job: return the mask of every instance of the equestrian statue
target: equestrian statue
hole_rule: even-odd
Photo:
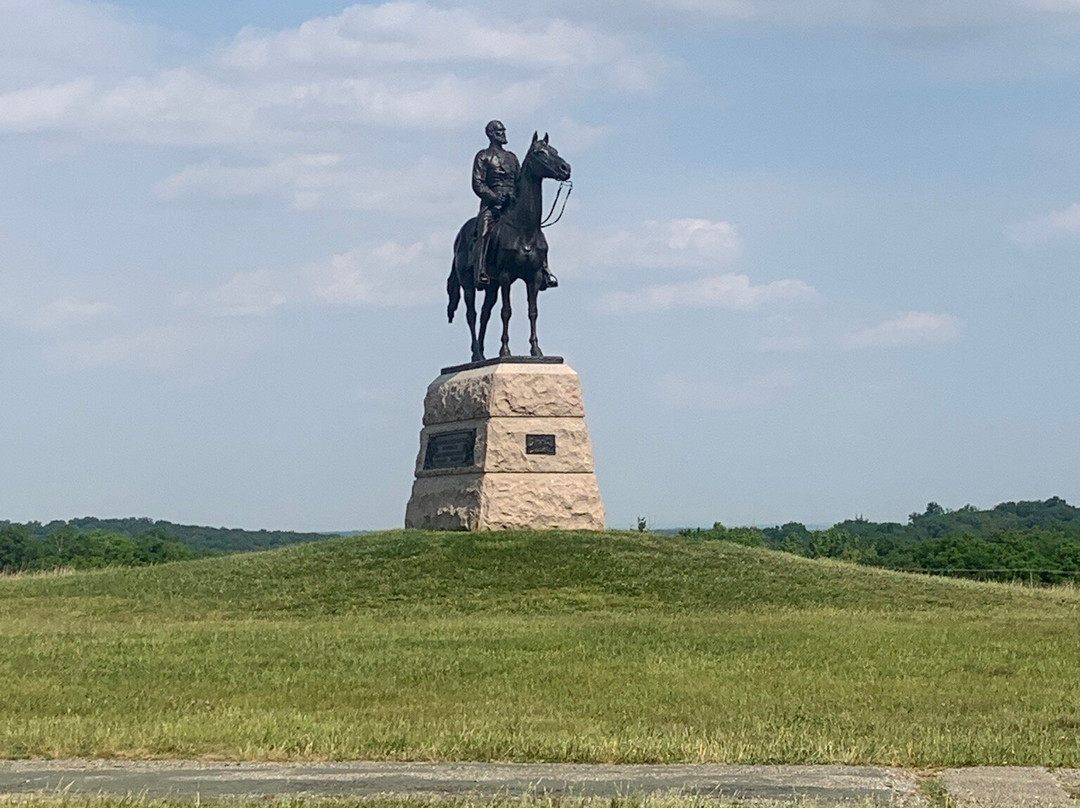
[[[501,315],[503,327],[499,357],[509,357],[510,288],[515,279],[526,283],[530,333],[530,356],[542,357],[536,334],[537,300],[540,291],[558,286],[558,280],[548,270],[546,238],[542,232],[542,181],[549,178],[568,184],[572,168],[550,144],[548,134],[541,138],[535,132],[528,151],[520,166],[516,156],[504,147],[507,141],[504,125],[492,120],[485,129],[490,145],[475,156],[471,184],[480,201],[479,215],[466,221],[457,234],[451,271],[447,282],[449,322],[453,320],[463,295],[471,338],[472,362],[484,360],[484,341],[491,312],[500,293],[502,297]],[[478,333],[476,326],[476,291],[485,290]]]

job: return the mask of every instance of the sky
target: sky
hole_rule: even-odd
[[[579,372],[609,527],[735,525],[868,519],[901,521],[933,500],[949,508],[1055,496],[1080,501],[1080,47],[1080,0],[552,0],[544,4],[306,0],[123,0],[0,0],[0,520],[134,516],[228,527],[309,530],[379,529],[401,526],[417,453],[424,390],[443,367],[469,360],[467,326],[445,322],[445,282],[455,230],[477,210],[469,173],[489,119],[505,122],[512,150],[522,157],[537,130],[573,165],[574,190],[562,221],[547,230],[551,267],[562,285],[540,295],[539,344]],[[523,288],[515,289],[514,353],[528,352]]]

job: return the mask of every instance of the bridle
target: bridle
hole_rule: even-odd
[[[556,196],[552,204],[551,209],[540,225],[541,228],[545,228],[555,224],[561,219],[565,211],[565,207],[573,188],[573,184],[569,179],[564,181],[560,181]],[[562,198],[562,205],[557,216],[553,219],[552,217],[559,202],[561,196]],[[566,190],[566,196],[562,197],[564,187]]]

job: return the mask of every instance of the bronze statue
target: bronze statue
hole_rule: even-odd
[[[475,284],[478,288],[487,286],[490,282],[483,259],[489,235],[493,224],[514,199],[516,182],[520,171],[519,161],[514,153],[504,148],[507,143],[505,127],[499,120],[491,120],[484,129],[489,141],[489,146],[477,153],[474,159],[472,173],[472,189],[480,199],[478,218],[479,233],[473,248],[472,258],[475,268]],[[559,286],[557,278],[550,273],[545,265],[540,287],[541,291]]]
[[[463,292],[472,342],[472,361],[484,360],[484,342],[490,314],[501,290],[503,328],[499,357],[509,357],[510,286],[519,279],[526,283],[530,331],[530,356],[542,357],[536,334],[537,297],[547,278],[547,243],[541,229],[542,181],[546,178],[568,181],[572,168],[550,144],[547,133],[541,140],[536,132],[521,167],[513,154],[502,148],[506,141],[504,127],[496,120],[486,127],[491,145],[476,156],[473,175],[474,189],[481,198],[480,215],[468,220],[458,232],[454,245],[454,257],[447,285],[449,299],[448,318],[452,322]],[[476,329],[475,295],[478,288],[485,289],[479,333]],[[515,180],[510,188],[506,182],[512,165]],[[546,286],[558,285],[552,275]]]

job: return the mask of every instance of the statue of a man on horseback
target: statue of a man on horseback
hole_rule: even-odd
[[[542,181],[554,178],[569,189],[571,167],[550,144],[548,134],[541,138],[535,132],[528,151],[521,163],[513,153],[503,148],[507,141],[504,127],[499,121],[491,121],[486,128],[490,146],[477,154],[473,166],[472,185],[480,200],[480,213],[466,222],[459,231],[454,244],[454,258],[447,282],[448,302],[447,315],[451,323],[463,296],[472,342],[472,361],[484,360],[484,340],[489,319],[496,301],[501,297],[502,336],[499,357],[510,357],[508,326],[511,315],[510,289],[515,280],[525,283],[530,325],[530,356],[542,357],[536,330],[538,291],[559,285],[548,271],[548,245],[542,230]],[[485,293],[477,332],[476,292],[482,289]]]
[[[516,155],[504,147],[508,142],[504,125],[499,120],[492,120],[486,125],[485,132],[489,140],[489,146],[478,152],[474,159],[472,174],[472,189],[480,199],[480,207],[477,219],[478,235],[474,244],[472,258],[475,269],[475,283],[477,287],[487,286],[490,282],[486,265],[486,250],[491,229],[503,211],[513,202],[520,166]],[[540,286],[541,290],[558,286],[558,281],[544,265]]]

